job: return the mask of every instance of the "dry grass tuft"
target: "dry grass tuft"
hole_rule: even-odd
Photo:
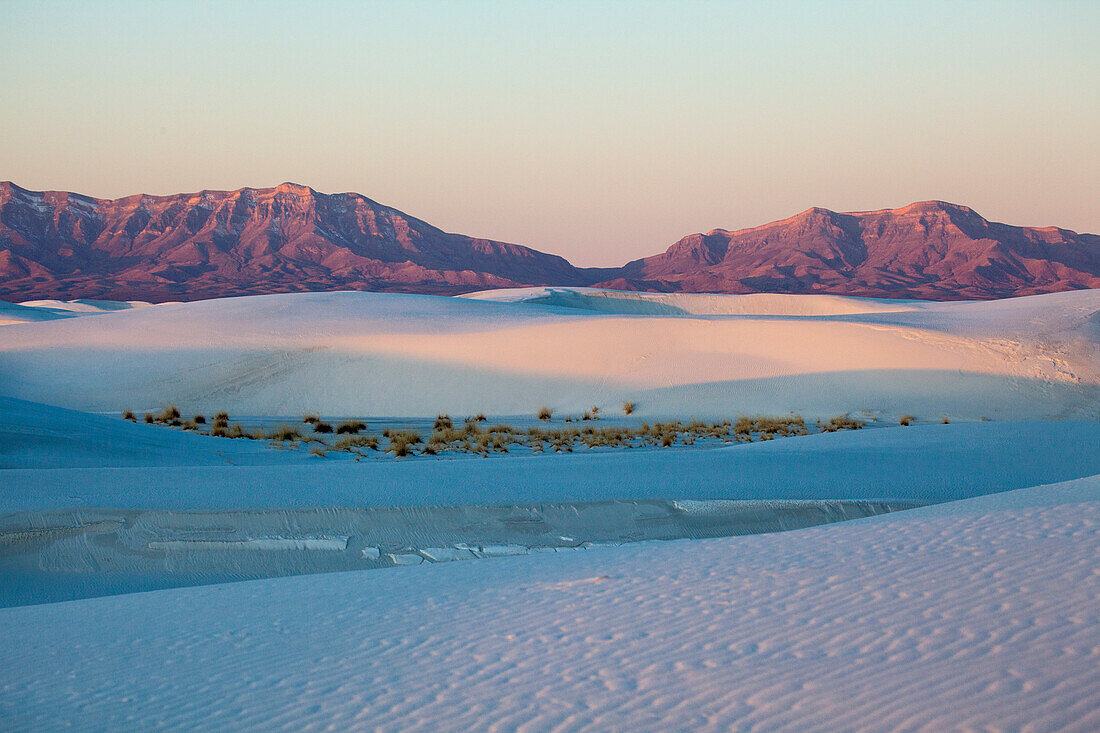
[[[372,435],[366,436],[356,435],[354,436],[349,436],[337,439],[333,447],[338,450],[351,450],[357,448],[366,448],[377,451],[379,443],[378,437]]]
[[[841,415],[833,418],[828,422],[823,424],[819,424],[819,429],[823,432],[833,432],[841,430],[849,430],[862,429],[866,423],[856,419],[850,418],[846,415]]]
[[[296,427],[282,425],[275,428],[272,432],[267,435],[268,439],[283,441],[294,441],[299,440],[303,437]]]
[[[366,424],[360,421],[353,420],[351,421],[345,421],[339,424],[335,429],[336,434],[357,434],[367,428]]]
[[[419,433],[414,430],[405,430],[388,430],[386,436],[389,441],[388,451],[393,453],[396,457],[404,457],[409,455],[413,446],[422,443],[422,439]]]
[[[625,401],[623,404],[623,410],[625,415],[631,415],[634,411],[635,407],[635,403],[631,401]]]
[[[905,414],[900,417],[899,422],[900,426],[910,426],[914,422],[915,418],[914,416],[909,414]]]
[[[552,419],[552,410],[546,406],[542,406],[537,413],[537,418],[541,421],[548,421]]]

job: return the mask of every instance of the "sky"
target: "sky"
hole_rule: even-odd
[[[757,226],[817,206],[844,211],[890,208],[929,198],[964,204],[995,221],[1100,233],[1100,2],[605,2],[70,2],[0,1],[0,178],[28,188],[69,190],[101,197],[271,186],[290,180],[326,192],[355,191],[449,231],[522,244],[565,256],[581,266],[609,266],[661,251],[690,232]]]

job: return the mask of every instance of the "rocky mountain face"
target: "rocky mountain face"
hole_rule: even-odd
[[[815,208],[788,219],[756,228],[734,231],[719,230],[685,237],[662,254],[627,263],[616,276],[599,284],[604,287],[632,290],[744,293],[758,292],[813,293],[940,300],[1001,298],[1100,286],[1100,237],[1052,227],[1028,228],[989,222],[967,207],[932,200],[893,210],[844,213]]]
[[[449,294],[485,289],[538,284],[579,285],[591,282],[593,276],[559,257],[516,245],[448,233],[354,193],[326,195],[291,183],[269,188],[102,200],[65,192],[31,192],[7,182],[0,186],[0,296],[8,300],[97,298],[165,301],[293,291],[349,289]]]
[[[744,293],[755,292],[817,293],[934,299],[995,298],[1100,286],[1100,237],[1056,228],[1015,227],[987,221],[969,208],[941,202],[924,202],[893,210],[853,213],[813,209],[786,220],[740,231],[719,230],[685,237],[662,254],[632,262],[621,268],[576,268],[563,258],[516,245],[448,233],[354,193],[326,195],[293,183],[271,188],[102,200],[65,192],[35,192],[0,182],[0,298],[17,301],[39,298],[166,301],[294,291],[349,289],[447,294],[526,285],[592,285],[631,290]]]

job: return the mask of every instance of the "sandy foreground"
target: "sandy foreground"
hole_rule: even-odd
[[[921,729],[1095,730],[1100,724],[1094,695],[1100,682],[1100,576],[1095,569],[1100,546],[1100,478],[1095,477],[804,530],[748,537],[625,546],[601,551],[255,581],[0,610],[4,647],[0,707],[9,729],[107,728],[306,729],[331,727],[442,730],[502,728],[527,730]]]

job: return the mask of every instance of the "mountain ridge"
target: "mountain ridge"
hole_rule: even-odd
[[[265,293],[343,289],[452,294],[488,289],[543,285],[607,287],[628,290],[743,293],[758,292],[816,293],[939,300],[985,299],[1100,287],[1100,236],[1054,227],[1017,227],[986,220],[969,207],[942,201],[924,201],[893,209],[841,213],[815,206],[788,218],[756,227],[689,234],[660,253],[613,268],[578,268],[561,257],[512,243],[445,232],[426,222],[354,192],[327,194],[291,181],[269,187],[101,199],[67,191],[33,191],[0,181],[0,298],[11,300],[98,298],[120,300],[186,300]]]

